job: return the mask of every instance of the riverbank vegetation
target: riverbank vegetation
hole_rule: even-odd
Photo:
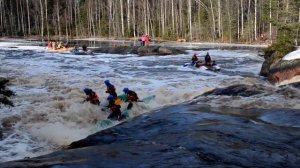
[[[274,42],[280,36],[287,32],[279,31],[284,27],[289,30],[293,43],[297,43],[299,39],[300,11],[300,4],[299,0],[239,0],[235,1],[227,0],[66,0],[62,1],[56,0],[0,0],[0,36],[39,36],[47,40],[54,36],[59,38],[102,37],[113,37],[117,38],[136,37],[143,33],[148,33],[153,38],[165,39],[169,40],[184,39],[191,41],[234,42],[254,43],[257,42]]]

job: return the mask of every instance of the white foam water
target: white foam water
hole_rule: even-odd
[[[262,82],[258,76],[263,59],[257,56],[257,51],[246,51],[209,50],[210,54],[222,69],[219,73],[182,66],[185,62],[189,62],[194,51],[188,51],[188,53],[174,56],[158,56],[138,57],[134,55],[102,54],[96,54],[92,56],[55,53],[49,53],[41,47],[30,48],[30,43],[25,45],[29,47],[20,47],[20,43],[16,43],[17,48],[8,48],[0,50],[0,54],[2,62],[0,75],[11,78],[10,88],[16,92],[16,96],[12,99],[16,107],[11,108],[1,108],[0,120],[10,116],[16,116],[20,118],[12,128],[2,128],[8,130],[0,144],[0,161],[6,161],[36,156],[50,152],[83,138],[102,129],[96,126],[98,122],[106,118],[110,113],[102,111],[100,107],[87,103],[83,103],[85,96],[82,90],[86,87],[93,89],[99,96],[102,103],[106,102],[106,97],[104,80],[108,79],[116,86],[118,94],[122,94],[123,87],[135,90],[141,98],[151,95],[156,95],[156,99],[148,104],[136,103],[130,113],[130,117],[134,117],[143,113],[169,105],[181,103],[190,100],[199,95],[214,88],[230,86],[234,83]],[[230,97],[225,101],[216,97],[216,101],[210,102],[214,105],[226,104],[230,101]],[[198,52],[202,60],[207,51]],[[250,99],[240,99],[240,106]],[[256,106],[254,99],[252,106]],[[127,107],[122,105],[122,109]]]

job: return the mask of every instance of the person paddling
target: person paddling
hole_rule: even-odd
[[[108,119],[121,121],[122,120],[127,117],[123,115],[122,114],[121,109],[120,111],[121,106],[116,104],[115,102],[116,98],[114,96],[110,95],[109,95],[107,99],[109,102],[108,106],[106,107],[108,108],[112,111],[111,112],[109,116],[108,115]]]
[[[198,58],[195,52],[194,55],[193,54],[191,61],[192,59],[192,64],[191,64],[193,67],[198,60]]]
[[[127,100],[126,98],[125,102],[129,102],[129,103],[127,107],[128,111],[129,110],[132,108],[133,104],[132,102],[138,102],[139,100],[137,93],[133,91],[128,89],[129,88],[124,88],[123,91],[127,96]]]
[[[111,84],[109,80],[105,80],[104,82],[107,87],[106,93],[110,94],[111,95],[116,98],[117,98],[117,95],[116,90],[114,86],[114,85]]]
[[[207,53],[205,57],[205,64],[207,65],[211,65],[211,58],[208,52]]]
[[[100,105],[99,97],[93,90],[89,88],[85,88],[84,91],[87,96],[88,97],[84,100],[90,102],[91,104]]]

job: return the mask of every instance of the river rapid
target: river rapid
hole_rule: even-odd
[[[187,50],[188,54],[165,56],[153,56],[139,57],[135,55],[117,55],[97,53],[93,55],[74,55],[66,53],[50,53],[37,42],[20,40],[0,41],[0,76],[10,78],[9,88],[17,94],[11,99],[16,107],[1,106],[0,113],[0,121],[11,120],[14,124],[8,127],[0,126],[4,136],[0,140],[0,162],[37,156],[58,150],[73,142],[84,138],[104,128],[97,127],[98,122],[106,118],[110,114],[101,111],[99,107],[88,103],[82,103],[85,97],[83,88],[88,87],[97,92],[102,103],[107,99],[104,82],[107,78],[117,88],[117,93],[121,94],[124,86],[137,92],[140,98],[156,94],[156,99],[148,104],[141,103],[134,106],[130,114],[130,118],[152,111],[187,102],[196,101],[210,111],[221,113],[225,116],[235,115],[242,115],[249,119],[254,117],[248,113],[241,114],[241,110],[232,109],[262,109],[267,110],[256,114],[260,121],[267,123],[272,127],[285,127],[292,130],[300,127],[299,99],[289,95],[292,91],[293,95],[300,95],[299,89],[288,86],[284,87],[290,92],[285,92],[277,86],[272,85],[258,74],[264,59],[258,56],[258,50],[211,50],[199,51]],[[265,93],[250,97],[230,96],[218,96],[196,97],[213,89],[231,86],[236,84],[255,85],[263,86]],[[190,62],[192,54],[197,53],[199,58],[203,60],[207,51],[221,68],[221,72],[215,72],[183,66],[183,63]],[[293,109],[290,111],[283,112],[277,109]]]

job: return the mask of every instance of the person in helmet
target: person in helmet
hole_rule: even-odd
[[[129,88],[124,88],[123,91],[127,96],[127,100],[126,98],[125,102],[129,102],[128,106],[127,107],[128,111],[129,110],[132,108],[133,104],[132,102],[137,102],[139,99],[137,93],[133,91],[128,89]]]
[[[197,64],[198,58],[196,55],[196,53],[192,56],[192,60],[191,58],[192,62],[192,64],[190,65],[194,66],[195,64],[196,62]]]
[[[91,104],[100,105],[99,97],[98,96],[93,90],[89,88],[85,88],[84,91],[87,96],[87,99],[86,97],[85,101],[89,101]]]
[[[121,107],[121,106],[116,104],[115,102],[116,98],[114,96],[110,95],[109,95],[107,99],[109,102],[108,106],[107,106],[111,111],[110,116],[109,114],[108,119],[121,121],[121,120],[125,118],[124,114],[123,116],[120,109]]]
[[[205,57],[205,64],[207,65],[211,65],[211,58],[208,52],[207,53]]]
[[[108,93],[114,97],[115,99],[117,96],[116,90],[114,86],[114,85],[111,84],[109,80],[105,80],[104,82],[107,87],[106,93]]]

